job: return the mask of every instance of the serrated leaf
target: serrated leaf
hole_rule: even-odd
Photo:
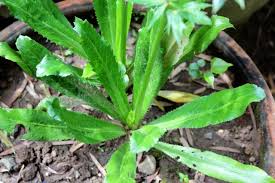
[[[111,48],[106,42],[104,42],[93,27],[87,21],[83,21],[78,18],[75,23],[76,27],[75,27],[79,34],[82,40],[82,45],[89,59],[89,63],[91,64],[99,79],[101,83],[104,87],[111,98],[115,106],[122,117],[123,121],[125,122],[130,109],[127,96],[125,91],[126,87],[123,80],[124,76],[121,71],[119,64],[116,61]]]
[[[200,96],[196,95],[190,93],[178,91],[170,90],[162,90],[158,92],[158,96],[159,96],[166,99],[176,103],[185,103],[190,102],[198,98]]]
[[[125,135],[125,132],[123,128],[117,125],[115,125],[110,122],[103,120],[98,119],[92,116],[76,112],[69,111],[62,107],[61,107],[57,98],[46,98],[38,105],[39,109],[45,108],[50,116],[55,119],[65,123],[69,131],[74,137],[76,139],[87,144],[96,144],[105,141],[114,139],[121,136]]]
[[[160,86],[162,67],[163,67],[161,50],[160,49],[160,43],[162,35],[160,31],[164,31],[164,20],[165,19],[161,18],[158,23],[155,24],[153,29],[151,29],[151,32],[145,29],[140,34],[136,49],[136,53],[134,65],[134,91],[133,95],[134,99],[133,101],[134,121],[129,122],[136,126],[146,113],[152,102],[154,97],[155,97]],[[155,36],[156,33],[159,36]]]
[[[94,6],[98,23],[99,23],[101,33],[107,42],[111,45],[113,49],[115,49],[115,45],[116,25],[116,0],[95,0],[94,2]]]
[[[229,121],[241,116],[245,111],[248,105],[249,105],[253,102],[258,102],[265,98],[265,94],[264,90],[260,88],[255,85],[247,84],[234,89],[229,89],[214,93],[209,96],[201,97],[168,113],[145,126],[133,132],[133,134],[146,134],[147,129],[156,128],[162,129],[171,130],[179,128],[202,128],[207,126],[220,124],[224,122]],[[135,136],[131,136],[131,141],[135,142],[138,151],[144,147],[148,148],[154,146],[154,144],[149,145],[148,142],[156,142],[152,140],[147,142],[141,141]]]
[[[90,84],[90,82],[84,79],[72,76],[64,77],[66,78],[55,76],[48,76],[50,77],[45,77],[39,78],[46,83],[54,89],[66,95],[71,97],[78,98],[86,102],[93,107],[102,111],[118,119],[121,119],[115,110],[114,107],[96,87]],[[45,48],[41,45],[27,37],[21,35],[17,40],[16,45],[23,60],[25,64],[27,64],[33,73],[36,73],[36,67],[40,62],[46,55],[52,55],[50,51]]]
[[[19,54],[9,46],[9,44],[5,42],[0,42],[0,57],[4,57],[6,59],[16,63],[22,67],[24,71],[30,75],[34,75],[33,74],[26,64],[23,62],[20,56],[20,54]]]
[[[211,61],[211,72],[217,74],[221,74],[225,72],[226,72],[229,67],[234,66],[230,63],[226,62],[223,60],[219,58],[213,58]]]
[[[213,0],[212,3],[212,13],[215,14],[223,7],[226,1],[227,0]]]
[[[123,63],[125,66],[126,64],[126,45],[128,34],[131,18],[132,13],[133,5],[132,1],[117,0],[116,3],[116,41],[115,48],[114,50],[117,61]]]
[[[10,133],[12,132],[14,128],[17,124],[21,124],[25,126],[28,130],[27,134],[22,138],[24,138],[28,140],[39,140],[43,141],[64,140],[73,139],[73,136],[68,133],[67,128],[64,123],[53,119],[46,113],[38,110],[20,109],[1,109],[0,107],[0,129],[2,129]]]
[[[129,143],[124,143],[126,144],[121,145],[117,151],[113,154],[106,167],[107,171],[107,175],[105,179],[105,183],[135,183],[136,169],[136,154],[130,151]]]
[[[175,11],[169,10],[166,12],[167,16],[168,30],[169,32],[172,31],[172,33],[174,36],[178,44],[180,44],[183,34],[183,30],[187,27],[183,21],[182,22],[182,17],[177,14],[181,14],[180,13],[179,11]]]
[[[55,4],[52,0],[3,0],[5,4],[10,10],[14,15],[14,16],[30,25],[35,31],[52,41],[60,45],[70,49],[81,56],[87,58],[80,44],[79,38],[77,34],[73,29],[69,22]]]
[[[228,157],[223,156],[207,151],[202,151],[194,148],[172,145],[160,142],[154,147],[163,152],[169,156],[186,165],[191,168],[201,172],[206,175],[228,182],[249,183],[253,182],[264,183],[274,183],[275,180],[262,170],[259,168],[251,165],[247,165],[240,163],[237,161]]]
[[[133,4],[131,1],[117,0],[96,0],[94,3],[95,8],[98,22],[99,23],[102,34],[107,42],[110,44],[114,52],[118,62],[122,62],[125,66],[126,64],[126,43],[131,19]]]
[[[51,76],[55,76],[66,77],[71,75],[76,76],[80,76],[81,74],[81,69],[79,69],[70,65],[66,64],[55,56],[51,55],[46,55],[42,60],[36,67],[37,68],[36,72],[36,76],[39,77]]]
[[[222,30],[233,27],[233,26],[229,21],[229,19],[221,16],[213,15],[211,19],[213,24],[209,26],[207,25],[200,28],[192,34],[189,42],[185,49],[183,54],[182,55],[181,62],[191,58],[195,55],[199,53],[201,53],[207,49],[209,45],[213,42]]]
[[[214,87],[214,85],[215,77],[213,73],[209,71],[208,71],[204,73],[203,76],[204,80],[211,86]]]

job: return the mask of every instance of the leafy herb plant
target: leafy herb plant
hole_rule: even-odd
[[[197,99],[172,111],[142,127],[141,123],[154,98],[167,79],[174,67],[183,62],[193,58],[197,54],[203,52],[222,30],[232,26],[227,18],[219,16],[208,17],[204,10],[210,5],[201,0],[194,1],[188,0],[94,0],[94,6],[100,29],[100,33],[87,21],[76,18],[73,27],[51,0],[2,0],[15,16],[29,25],[36,31],[49,40],[72,51],[87,61],[86,67],[82,69],[66,64],[62,60],[40,44],[26,36],[20,36],[16,42],[17,51],[13,50],[7,43],[0,43],[0,55],[16,63],[28,74],[41,80],[57,91],[65,95],[82,100],[94,108],[107,114],[120,123],[115,123],[84,114],[68,110],[61,105],[58,98],[46,98],[34,109],[0,109],[0,129],[12,132],[16,124],[22,124],[28,129],[23,138],[28,140],[47,141],[74,139],[89,144],[94,144],[125,136],[127,140],[114,153],[106,166],[107,172],[105,181],[109,183],[130,183],[135,182],[136,168],[136,154],[153,148],[162,152],[193,169],[215,178],[230,182],[245,182],[270,183],[275,181],[262,170],[254,166],[242,164],[232,159],[211,152],[160,142],[160,138],[169,130],[180,128],[201,128],[226,122],[241,116],[252,102],[258,102],[265,98],[265,94],[263,90],[255,85],[249,84],[215,93]],[[134,57],[131,62],[126,55],[126,43],[134,2],[145,6],[149,9],[139,34]],[[132,89],[133,101],[128,101],[128,92]],[[104,92],[99,89],[104,87]]]

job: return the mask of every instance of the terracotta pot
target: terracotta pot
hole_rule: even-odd
[[[275,178],[275,104],[274,99],[270,90],[261,73],[250,57],[247,54],[231,37],[224,32],[222,32],[215,42],[215,46],[224,53],[224,54],[234,65],[239,71],[238,79],[239,78],[245,79],[245,82],[256,84],[264,89],[267,95],[265,100],[261,102],[256,104],[256,109],[254,112],[257,119],[258,125],[261,135],[261,167],[265,170],[271,175]]]
[[[253,83],[265,89],[267,96],[265,100],[259,103],[255,104],[256,108],[254,112],[256,115],[258,126],[261,132],[261,137],[262,141],[261,146],[261,165],[264,170],[274,177],[275,177],[275,106],[273,98],[271,93],[262,75],[256,66],[247,54],[243,50],[233,39],[223,32],[218,38],[215,43],[215,46],[224,53],[228,61],[232,61],[235,65],[235,69],[240,71],[238,77],[245,78],[245,81],[249,83]],[[71,16],[75,15],[89,12],[92,8],[92,0],[68,0],[57,4],[66,16]],[[18,21],[12,24],[3,30],[0,34],[0,41],[6,41],[12,44],[20,34],[25,34],[31,31],[30,27],[23,23]]]

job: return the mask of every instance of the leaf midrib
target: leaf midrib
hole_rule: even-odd
[[[164,122],[160,122],[153,124],[151,124],[152,126],[163,127],[167,129],[171,129],[171,127],[169,127],[169,123],[172,126],[172,129],[174,129],[173,127],[179,125],[183,124],[187,121],[194,120],[201,117],[209,114],[215,112],[222,110],[235,103],[236,101],[237,100],[233,100],[229,102],[220,107],[221,108],[214,109],[210,111],[203,112],[199,114],[190,114],[183,117],[185,118],[180,118],[180,117],[175,119],[166,121]],[[243,98],[247,98],[249,96],[253,96],[251,97],[255,96],[251,94],[247,95],[243,95],[237,99],[240,100]],[[251,101],[255,101],[255,98],[254,100]],[[183,121],[185,122],[182,122]]]

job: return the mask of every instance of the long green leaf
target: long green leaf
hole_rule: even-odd
[[[86,102],[93,107],[102,111],[118,119],[120,119],[119,115],[115,111],[114,107],[96,87],[91,85],[87,80],[74,76],[63,77],[55,76],[45,77],[39,78],[50,86],[54,89],[68,96],[77,98],[81,99]],[[44,57],[48,55],[53,56],[50,51],[49,51],[41,45],[27,37],[20,36],[16,43],[18,49],[25,64],[27,64],[33,73],[36,73],[36,67]]]
[[[57,7],[52,0],[2,0],[5,4],[16,17],[25,22],[29,25],[35,30],[42,35],[52,41],[58,44],[70,49],[86,59],[86,55],[83,50],[80,44],[80,40],[77,34],[73,29],[69,22],[62,13]]]
[[[137,47],[136,53],[134,73],[134,78],[137,77],[134,82],[134,101],[133,105],[134,113],[133,121],[130,120],[134,127],[136,127],[141,119],[143,118],[147,111],[154,97],[156,96],[160,83],[161,74],[163,65],[162,60],[162,56],[160,46],[161,39],[163,35],[164,31],[165,19],[163,16],[154,26],[150,33],[144,29],[140,36]],[[148,48],[149,52],[144,50]]]
[[[168,144],[159,142],[155,147],[157,149],[163,152],[169,156],[186,165],[191,168],[201,172],[206,175],[225,181],[235,183],[250,183],[254,182],[261,183],[274,183],[275,180],[259,168],[251,165],[246,165],[239,162],[228,157],[223,156],[216,154],[212,152],[206,151],[203,152],[197,149],[192,148],[173,145]]]
[[[115,43],[116,23],[116,0],[94,0],[94,6],[96,14],[97,20],[99,24],[101,32],[107,42],[112,46],[113,50],[115,49]]]
[[[126,64],[126,45],[129,28],[130,24],[133,5],[134,4],[130,1],[118,0],[95,0],[95,2],[94,2],[97,18],[97,19],[99,23],[102,34],[107,42],[111,45],[115,54],[116,58],[118,62],[122,62],[125,66]]]
[[[113,154],[107,165],[107,175],[105,179],[105,183],[135,183],[136,169],[136,154],[132,153],[130,150],[129,143],[124,143],[126,144],[121,145],[117,151]]]
[[[61,121],[65,123],[67,127],[69,132],[73,135],[75,139],[88,144],[97,144],[97,143],[109,140],[125,135],[125,132],[123,128],[117,125],[115,125],[110,122],[103,120],[98,119],[94,117],[84,114],[76,112],[69,111],[62,107],[61,107],[57,98],[46,98],[38,105],[39,109],[46,109],[49,115],[55,119]]]
[[[28,132],[23,138],[30,140],[52,141],[55,140],[64,140],[73,139],[73,137],[68,131],[66,125],[62,122],[55,120],[52,118],[46,113],[38,110],[20,109],[1,109],[0,107],[0,129],[2,129],[8,132],[12,132],[15,126],[15,125],[20,124],[24,125],[28,130]]]
[[[201,128],[206,127],[212,125],[216,125],[224,122],[229,121],[241,116],[244,113],[247,106],[253,102],[258,102],[265,98],[264,90],[254,85],[250,84],[247,84],[240,87],[233,89],[229,89],[218,92],[205,97],[201,97],[173,111],[168,113],[138,130],[132,132],[131,145],[135,145],[130,149],[135,149],[137,153],[144,150],[148,150],[155,145],[153,143],[148,145],[148,142],[156,142],[156,139],[159,139],[163,134],[160,133],[152,138],[156,138],[154,140],[146,141],[140,141],[141,137],[144,137],[147,131],[154,127],[160,131],[164,129],[169,130],[180,128]]]
[[[118,110],[124,122],[126,121],[130,108],[125,90],[126,86],[123,80],[124,76],[120,66],[116,61],[111,48],[105,41],[101,39],[101,38],[93,27],[87,21],[83,21],[78,18],[75,23],[76,29],[79,33],[81,37],[82,41],[82,45],[85,49],[86,54],[88,55],[90,64],[91,64],[98,76],[100,81],[110,96],[115,106]]]

